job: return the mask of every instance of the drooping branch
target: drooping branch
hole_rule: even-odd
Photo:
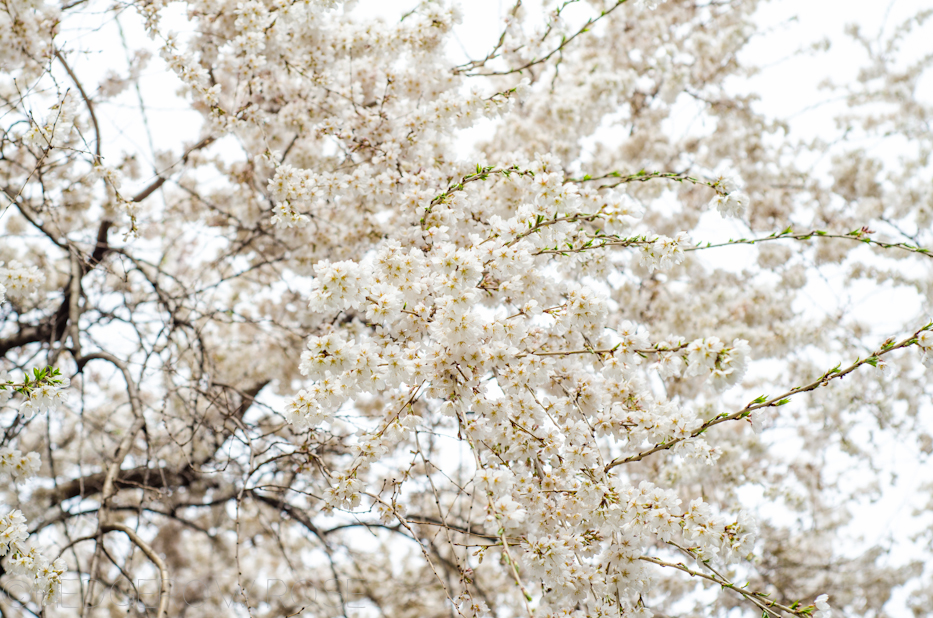
[[[171,581],[169,577],[168,570],[164,561],[132,528],[120,523],[109,523],[101,527],[101,531],[105,533],[113,531],[118,531],[122,532],[129,537],[132,542],[155,564],[160,574],[160,600],[156,618],[163,618],[167,614],[170,597],[169,593]]]

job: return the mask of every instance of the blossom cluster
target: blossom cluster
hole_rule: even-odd
[[[352,172],[316,172],[298,169],[288,164],[279,165],[268,185],[276,201],[271,219],[273,224],[287,228],[306,225],[312,213],[330,210],[335,206],[371,201],[380,206],[393,202],[415,206],[433,197],[425,187],[432,174],[426,170],[396,178],[382,167],[397,162],[405,150],[411,149],[421,135],[430,136],[434,139],[457,128],[474,124],[480,120],[496,118],[508,112],[524,90],[520,87],[507,93],[484,96],[474,89],[466,98],[452,93],[442,95],[436,100],[413,111],[406,119],[405,124],[396,128],[397,136],[384,136],[375,152],[372,164],[364,164],[355,168]],[[322,134],[348,139],[353,139],[349,129],[334,123],[333,119],[326,119],[316,130]]]
[[[638,209],[619,192],[592,193],[567,182],[558,162],[548,155],[475,171],[475,192],[458,182],[438,199],[403,184],[401,200],[413,204],[405,225],[362,257],[315,262],[308,297],[309,311],[326,319],[316,335],[309,337],[298,368],[311,383],[286,405],[285,417],[302,431],[333,424],[357,402],[381,396],[387,403],[373,426],[357,431],[352,463],[331,472],[323,497],[328,508],[353,510],[364,504],[362,476],[417,432],[421,420],[406,403],[421,397],[455,424],[476,458],[475,496],[484,504],[488,532],[521,539],[518,559],[528,574],[548,583],[541,611],[570,606],[581,594],[600,599],[622,599],[633,612],[650,582],[650,566],[642,558],[655,541],[680,543],[700,559],[733,561],[749,555],[757,527],[745,513],[729,524],[699,498],[683,511],[675,491],[648,483],[632,484],[607,461],[664,443],[686,458],[712,463],[719,454],[698,435],[704,419],[694,411],[656,395],[642,371],[645,357],[656,356],[658,372],[666,378],[682,375],[706,377],[718,392],[740,382],[751,352],[747,342],[737,338],[728,348],[713,336],[687,344],[683,337],[652,345],[645,326],[613,319],[607,290],[572,278],[562,257],[576,255],[584,262],[594,246],[616,247],[617,264],[641,264],[652,270],[669,270],[684,262],[685,233],[673,238],[636,231]],[[272,185],[280,204],[318,204],[313,209],[343,198],[350,179],[336,180],[281,166]],[[497,210],[475,223],[463,219],[483,201],[484,181],[515,196],[515,210]],[[352,329],[329,326],[342,313],[358,321]],[[398,516],[376,497],[383,520]]]
[[[2,301],[4,294],[12,299],[20,300],[35,294],[45,281],[45,276],[35,265],[27,266],[13,259],[9,264],[0,263],[0,301]]]
[[[7,69],[20,68],[26,76],[37,75],[44,64],[48,64],[53,52],[52,39],[57,32],[61,9],[55,4],[34,0],[14,0],[4,5],[4,10],[0,12],[0,65]]]
[[[25,543],[28,537],[26,522],[20,511],[15,510],[0,518],[0,557],[9,555],[8,561],[14,574],[31,577],[41,603],[45,605],[53,603],[60,597],[61,577],[66,569],[64,562],[60,559],[50,562],[34,548],[26,548]],[[0,405],[8,401],[14,392],[22,394],[27,398],[21,405],[20,412],[28,417],[38,408],[53,408],[65,399],[64,391],[68,386],[68,380],[60,377],[57,368],[36,369],[31,375],[25,374],[23,382],[14,383],[7,371],[0,368]],[[0,450],[0,475],[4,475],[18,485],[37,475],[41,467],[41,459],[35,451],[24,453],[18,449],[3,446]]]
[[[39,471],[41,464],[39,456],[36,452],[31,452],[24,454],[19,450],[6,447],[0,448],[0,473],[12,478],[16,484],[22,483],[27,479],[34,477]]]
[[[76,115],[77,101],[75,96],[67,92],[50,108],[43,121],[34,121],[23,137],[25,143],[40,150],[44,150],[61,147],[66,145],[76,138]]]
[[[709,375],[711,383],[716,390],[721,392],[738,383],[744,375],[747,367],[750,350],[747,340],[735,339],[729,348],[715,336],[700,340],[694,341],[687,346],[687,375]]]
[[[22,382],[14,382],[6,369],[0,369],[0,405],[10,400],[14,393],[18,393],[23,396],[23,400],[19,405],[20,413],[29,418],[42,411],[54,411],[60,408],[67,400],[67,390],[70,385],[69,379],[61,377],[58,368],[35,369],[32,375],[25,373]]]
[[[67,379],[63,379],[60,383],[56,384],[46,383],[41,384],[37,387],[31,388],[25,393],[25,399],[20,406],[20,412],[28,418],[38,413],[46,411],[53,412],[61,408],[67,401],[67,389],[69,384]]]
[[[681,232],[674,238],[659,236],[650,243],[643,246],[642,261],[650,271],[658,270],[665,271],[683,262],[684,258],[683,246],[690,244],[689,237],[685,232]]]
[[[197,61],[193,55],[179,50],[175,37],[169,35],[160,50],[160,55],[167,65],[181,80],[184,85],[194,96],[197,100],[214,110],[219,102],[219,95],[222,87],[218,84],[210,85],[208,73]]]
[[[25,518],[19,510],[13,510],[0,517],[0,557],[7,555],[12,574],[31,577],[41,605],[49,605],[60,599],[61,589],[61,577],[67,569],[63,559],[59,558],[52,562],[32,547],[27,549],[25,543],[29,536]]]
[[[738,182],[734,177],[728,176],[720,176],[713,185],[717,192],[710,202],[710,208],[716,209],[723,217],[741,217],[744,213],[748,205],[749,199],[748,195],[739,190]]]
[[[638,596],[650,590],[652,577],[649,563],[643,559],[656,538],[665,542],[676,541],[699,560],[743,558],[751,552],[758,531],[756,523],[744,513],[733,523],[713,514],[708,504],[696,498],[683,510],[675,492],[644,481],[637,486],[626,485],[617,479],[610,479],[608,485],[582,483],[576,486],[574,502],[557,507],[570,516],[570,522],[563,527],[537,527],[525,532],[520,548],[522,567],[530,576],[546,580],[554,592],[540,609],[546,616],[581,596],[581,586],[593,587],[596,598],[627,599],[623,609],[636,610]],[[510,483],[486,484],[486,489],[499,497],[495,500],[496,521],[490,528],[504,527],[506,531],[514,531],[523,519],[532,519],[508,494],[520,496],[533,489],[534,481],[519,478]],[[548,505],[542,504],[531,510],[536,511]],[[610,612],[611,604],[600,609]],[[580,512],[593,512],[588,518]],[[602,535],[612,542],[601,542]]]

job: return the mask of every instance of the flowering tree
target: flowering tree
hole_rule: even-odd
[[[932,298],[931,108],[914,93],[932,59],[899,56],[900,44],[931,17],[929,10],[902,24],[887,39],[849,32],[865,49],[869,63],[855,82],[832,85],[848,101],[834,143],[797,138],[727,86],[753,73],[738,57],[755,32],[756,0],[575,0],[507,5],[489,50],[464,62],[451,59],[458,8],[428,0],[388,21],[333,0],[67,2],[9,0],[0,5],[0,186],[5,197],[0,244],[0,471],[4,476],[0,530],[4,615],[476,616],[795,616],[931,614],[930,518],[917,515],[913,548],[848,525],[874,500],[887,499],[895,452],[928,463],[933,447],[928,359],[933,333],[923,310],[899,326],[861,320],[843,294],[877,289],[887,312],[896,297],[929,308]],[[140,84],[149,64],[176,76],[203,125],[171,151],[129,147],[106,122],[129,100],[150,132],[173,132],[173,126],[150,126]],[[806,301],[823,277],[844,299],[825,317],[807,310]],[[117,32],[123,42],[117,53],[89,62],[87,32]],[[703,242],[709,228],[742,229],[737,240]],[[881,156],[864,145],[873,140],[896,144],[898,157]],[[134,48],[122,28],[148,33]],[[189,23],[189,34],[173,35],[168,23]]]

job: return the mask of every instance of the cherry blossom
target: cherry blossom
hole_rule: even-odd
[[[82,579],[83,606],[100,597],[105,582],[125,598],[141,593],[137,579],[159,581],[153,615],[306,615],[624,617],[694,615],[787,618],[928,614],[931,605],[929,523],[921,514],[930,495],[931,256],[930,107],[922,88],[933,59],[912,57],[907,38],[926,35],[927,12],[874,34],[848,30],[864,57],[845,84],[824,80],[837,117],[819,136],[800,133],[794,118],[774,117],[746,87],[759,69],[747,52],[763,32],[758,3],[657,0],[511,1],[482,16],[486,47],[465,34],[484,8],[441,0],[414,2],[402,12],[372,1],[155,0],[125,5],[11,0],[0,7],[0,191],[4,196],[0,250],[0,553],[4,586],[21,576],[35,594],[23,611],[55,617],[63,580]],[[895,491],[909,496],[884,539],[863,521]],[[286,583],[286,596],[259,592],[258,581]],[[84,609],[83,618],[111,615],[116,605]],[[792,57],[829,53],[819,44]]]

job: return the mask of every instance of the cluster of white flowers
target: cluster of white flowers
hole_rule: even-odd
[[[303,225],[309,221],[308,217],[292,209],[289,201],[277,202],[273,210],[274,213],[270,220],[275,225],[280,225],[288,228]]]
[[[750,352],[750,348],[747,341],[739,339],[733,340],[731,347],[727,347],[716,336],[693,341],[687,347],[687,375],[698,376],[705,375],[710,377],[710,382],[717,391],[721,392],[737,384],[742,378],[746,372]]]
[[[45,281],[45,275],[35,266],[26,266],[17,261],[13,260],[6,266],[0,261],[0,301],[3,300],[4,293],[12,299],[23,299],[34,294]]]
[[[354,509],[362,504],[364,483],[358,478],[414,433],[419,419],[404,404],[416,394],[436,404],[438,413],[455,421],[477,455],[476,485],[484,505],[489,533],[520,537],[522,569],[548,583],[539,611],[558,610],[588,589],[603,599],[622,598],[624,607],[636,612],[638,595],[649,589],[650,569],[642,558],[654,539],[682,542],[699,557],[731,561],[746,557],[753,543],[755,526],[744,516],[728,526],[700,500],[684,513],[674,492],[644,483],[636,487],[606,470],[599,445],[606,440],[621,452],[635,452],[659,444],[675,444],[673,451],[686,458],[711,464],[720,455],[696,434],[704,422],[696,413],[657,397],[645,378],[634,370],[646,355],[656,354],[662,376],[679,376],[685,366],[701,368],[718,390],[738,382],[746,368],[748,344],[737,339],[729,349],[720,345],[709,359],[692,358],[683,337],[652,346],[646,328],[630,321],[613,322],[606,293],[548,271],[556,256],[572,252],[585,259],[601,233],[631,233],[640,211],[625,193],[581,190],[566,181],[557,159],[539,154],[534,161],[511,161],[477,169],[471,185],[453,182],[440,199],[424,188],[431,178],[409,179],[381,197],[379,177],[369,192],[349,188],[360,180],[278,166],[271,188],[280,208],[280,224],[305,218],[290,206],[299,203],[308,214],[330,209],[351,195],[376,206],[388,198],[409,205],[406,223],[364,255],[315,262],[308,308],[330,323],[342,313],[372,325],[373,329],[323,327],[309,339],[298,368],[312,382],[286,405],[286,418],[300,429],[315,429],[350,411],[348,403],[379,396],[390,402],[374,427],[359,429],[352,462],[341,471],[332,471],[323,498],[330,509]],[[636,235],[617,242],[620,255],[656,271],[683,263],[687,235],[674,237]],[[464,220],[491,184],[513,196],[514,209],[491,211],[485,219],[468,225]],[[592,346],[613,350],[607,357],[563,357],[560,351]],[[398,516],[386,504],[374,499],[380,519],[387,522]],[[543,391],[557,380],[564,393]]]
[[[20,406],[20,413],[29,418],[40,412],[46,411],[53,412],[61,408],[67,401],[67,389],[69,386],[69,380],[66,377],[57,384],[44,383],[29,390]]]
[[[234,24],[238,34],[232,42],[236,54],[241,60],[240,70],[253,71],[258,69],[264,65],[266,60],[263,54],[265,47],[263,31],[275,16],[270,16],[269,12],[264,4],[255,0],[238,3],[235,12],[237,17]]]
[[[27,75],[38,75],[43,65],[47,66],[53,53],[52,38],[57,32],[61,16],[60,6],[39,0],[10,0],[0,12],[0,65],[9,70],[15,67],[20,68]]]
[[[184,85],[194,96],[200,102],[212,109],[218,105],[221,88],[220,84],[211,85],[207,71],[192,54],[180,51],[175,37],[169,35],[160,50],[160,55],[167,65],[181,80]],[[222,115],[215,114],[213,118],[217,122],[222,125],[223,121]]]
[[[119,173],[113,167],[98,163],[93,168],[96,175],[103,180],[110,187],[115,191],[119,191],[122,185],[122,181]]]
[[[44,604],[54,603],[59,597],[61,585],[61,576],[66,569],[63,560],[59,559],[51,563],[34,548],[25,548],[25,542],[29,536],[26,525],[26,520],[17,509],[0,518],[0,556],[9,555],[8,561],[14,574],[32,577],[40,600]],[[31,452],[24,455],[20,451],[5,447],[0,450],[0,473],[10,477],[18,484],[36,475],[41,465],[40,459],[37,453]]]
[[[539,529],[527,532],[521,546],[523,572],[546,581],[554,592],[541,609],[548,615],[579,595],[581,585],[594,586],[595,597],[621,598],[625,609],[634,610],[640,595],[649,589],[652,574],[643,558],[654,537],[666,541],[677,540],[700,560],[719,559],[730,561],[750,550],[757,530],[756,524],[744,513],[737,522],[726,525],[723,519],[713,515],[709,505],[698,499],[692,501],[687,510],[679,509],[681,501],[674,492],[643,481],[636,488],[611,478],[608,485],[581,483],[575,487],[576,495],[572,502],[557,507],[571,519],[565,526]],[[519,498],[534,485],[526,482],[510,488]],[[600,543],[600,533],[584,527],[595,522],[611,542]],[[578,509],[592,511],[591,518],[579,515]],[[495,504],[515,502],[504,495]]]
[[[757,520],[744,510],[739,513],[737,520],[733,523],[725,526],[727,538],[723,539],[722,551],[726,554],[728,560],[751,559],[754,546],[760,532]]]
[[[27,385],[23,383],[15,383],[6,369],[0,369],[0,405],[10,400],[15,392],[22,394],[24,399],[19,405],[20,413],[31,419],[36,413],[47,410],[52,411],[59,409],[67,400],[67,392],[70,382],[67,378],[58,378],[57,374],[32,382]]]
[[[41,604],[53,603],[60,597],[61,577],[66,568],[61,558],[51,563],[33,548],[26,549],[25,542],[28,537],[26,522],[20,511],[15,510],[0,518],[0,557],[9,554],[8,561],[14,574],[32,577]],[[24,453],[18,449],[3,446],[0,450],[0,475],[6,476],[18,485],[37,475],[41,467],[41,460],[37,452]],[[57,378],[57,372],[49,376],[55,383],[50,385],[45,376],[37,387],[28,389],[27,400],[22,404],[21,412],[30,416],[29,408],[39,406],[53,406],[64,398],[62,390],[68,386],[68,380]],[[14,391],[14,383],[6,369],[0,369],[0,405],[9,400]]]
[[[348,474],[339,473],[334,475],[331,480],[332,484],[324,493],[324,500],[327,505],[333,508],[351,509],[356,507],[360,504],[363,487],[362,481]]]
[[[673,452],[711,464],[719,455],[696,433],[704,422],[697,414],[655,396],[645,378],[633,370],[646,354],[656,354],[662,376],[678,376],[684,366],[701,368],[719,390],[738,382],[745,370],[749,345],[737,339],[729,349],[712,339],[694,341],[693,347],[713,350],[708,357],[695,357],[681,337],[652,346],[645,328],[627,320],[610,326],[608,299],[588,286],[547,278],[547,262],[564,247],[585,255],[593,233],[577,221],[615,216],[620,226],[637,210],[616,193],[603,202],[565,182],[553,158],[543,155],[533,162],[499,167],[518,170],[497,181],[517,195],[515,214],[496,213],[471,233],[453,236],[465,197],[459,189],[446,200],[415,199],[414,233],[388,238],[363,258],[316,262],[308,308],[325,316],[352,314],[376,327],[376,331],[326,328],[308,340],[299,370],[313,382],[288,404],[285,416],[301,429],[333,421],[347,402],[379,394],[392,403],[372,430],[360,429],[352,465],[332,474],[323,498],[330,508],[353,509],[362,503],[363,483],[357,478],[414,431],[418,419],[403,404],[416,392],[438,403],[438,412],[458,422],[464,439],[476,447],[477,477],[490,533],[521,536],[522,566],[549,586],[540,610],[563,607],[584,590],[596,590],[596,598],[622,598],[632,612],[651,579],[647,561],[641,560],[653,538],[684,543],[699,557],[731,561],[746,557],[753,542],[755,526],[744,514],[732,525],[712,516],[709,505],[696,500],[687,513],[679,510],[675,492],[644,483],[635,488],[617,475],[593,472],[602,468],[599,440],[610,439],[629,453],[658,444],[676,443]],[[668,268],[683,261],[686,235],[635,243],[634,255],[647,254],[650,268]],[[280,199],[308,202],[321,180],[281,167],[274,188]],[[570,361],[558,351],[587,345],[613,349],[600,363]],[[566,380],[565,394],[540,392],[543,386],[556,379]],[[383,504],[379,517],[390,521],[394,512]],[[322,199],[333,199],[332,189],[322,189]]]
[[[503,527],[507,530],[516,530],[526,517],[526,511],[522,505],[511,497],[507,495],[500,497],[486,507],[490,513],[487,517],[487,523],[493,530]]]
[[[76,136],[75,125],[77,101],[76,96],[67,91],[56,103],[49,108],[49,112],[42,121],[34,120],[30,128],[23,137],[25,143],[31,146],[42,150],[64,146],[70,143]]]
[[[135,233],[136,223],[136,219],[139,213],[139,204],[124,197],[120,191],[122,184],[121,174],[115,168],[100,163],[96,163],[93,168],[95,175],[105,182],[108,194],[112,199],[116,207],[125,214],[131,223],[131,232]]]
[[[349,308],[359,308],[361,290],[367,289],[367,282],[364,278],[364,272],[360,265],[353,261],[345,261],[332,263],[326,260],[317,263],[314,267],[316,277],[313,285],[309,307],[314,311],[322,312],[327,311],[338,311]]]
[[[686,339],[682,337],[675,337],[667,341],[658,342],[656,349],[658,352],[655,367],[662,378],[667,378],[681,375],[684,367],[684,361],[682,355],[677,353],[686,347]]]
[[[32,577],[41,604],[53,603],[60,597],[61,577],[66,568],[63,561],[59,559],[51,563],[33,548],[26,549],[25,542],[28,537],[26,522],[20,511],[15,510],[0,518],[0,557],[9,554],[8,561],[14,574]],[[18,485],[37,475],[41,467],[41,459],[35,451],[24,454],[21,450],[3,446],[0,450],[0,474],[12,480],[14,484]],[[53,405],[64,397],[60,390],[68,387],[68,381],[57,377],[57,372],[41,372],[43,378],[37,387],[29,389],[30,393],[21,410],[25,415],[27,405]],[[14,383],[6,369],[0,369],[0,405],[8,401],[13,392]],[[53,379],[55,384],[49,384]]]
[[[330,210],[335,206],[371,201],[381,207],[392,201],[416,206],[434,197],[424,188],[428,180],[436,180],[438,175],[425,169],[397,180],[390,171],[381,171],[379,166],[397,161],[402,154],[402,145],[407,143],[406,150],[418,144],[419,136],[436,138],[457,128],[471,126],[480,120],[494,118],[508,112],[524,88],[516,88],[514,92],[484,96],[475,90],[465,97],[455,92],[444,93],[429,105],[420,107],[406,117],[406,123],[395,127],[397,135],[382,136],[381,143],[374,153],[373,164],[362,164],[349,173],[300,170],[286,164],[278,166],[269,186],[276,201],[271,219],[273,224],[287,228],[305,226],[312,213]],[[351,133],[328,118],[316,130],[323,135],[330,135],[344,139],[352,139]]]
[[[31,452],[24,454],[20,451],[6,447],[0,448],[0,474],[4,474],[13,479],[14,482],[18,484],[36,475],[40,469],[41,463],[39,456],[36,452]]]
[[[29,536],[25,518],[19,510],[12,510],[5,516],[0,517],[0,557],[9,555],[8,562],[13,574],[31,577],[41,604],[48,605],[57,601],[61,592],[61,577],[67,569],[61,557],[52,563],[34,548],[26,548],[25,543]]]
[[[684,256],[682,246],[690,244],[690,239],[686,232],[679,232],[675,238],[671,238],[664,236],[658,236],[649,244],[643,244],[641,258],[650,271],[659,270],[667,270],[674,266],[683,262]]]
[[[720,176],[713,185],[717,192],[710,202],[710,208],[715,208],[724,217],[740,217],[744,214],[749,202],[749,196],[739,189],[738,181],[734,177],[728,176]]]

